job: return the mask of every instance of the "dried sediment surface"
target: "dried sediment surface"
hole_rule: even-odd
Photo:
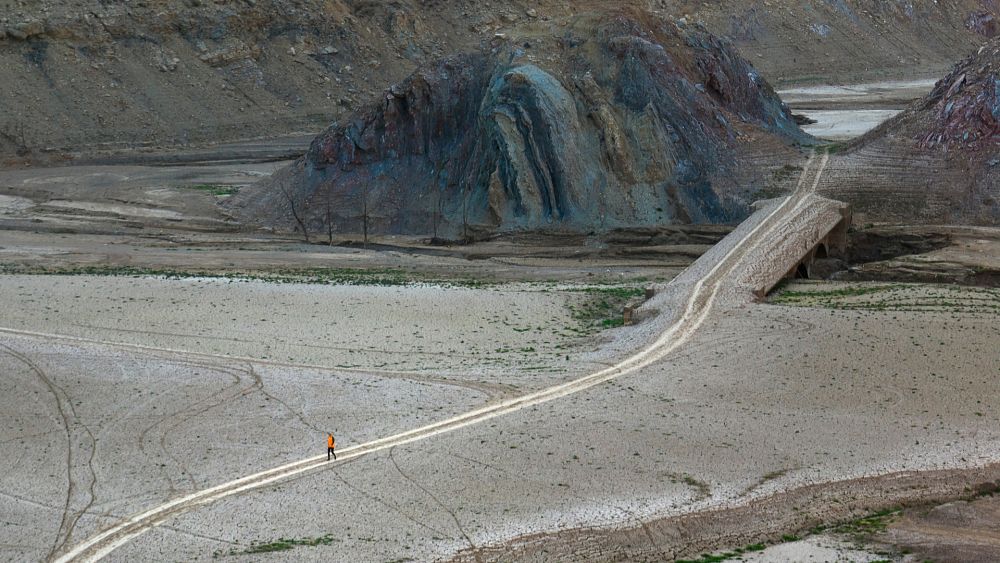
[[[466,411],[490,399],[495,391],[459,385],[359,373],[226,361],[194,355],[160,353],[55,339],[0,334],[0,358],[3,423],[0,427],[0,507],[5,517],[0,529],[0,556],[6,560],[44,560],[107,525],[147,507],[218,482],[234,472],[255,471],[323,451],[325,431],[334,431],[345,444],[420,424],[442,414]],[[402,401],[409,409],[395,407]]]
[[[937,83],[938,77],[912,80],[871,82],[862,83],[803,86],[780,88],[777,92],[789,106],[796,110],[843,110],[863,108],[867,110],[887,110],[904,108],[917,99],[927,95]]]
[[[832,561],[885,561],[887,547],[891,553],[900,549],[939,561],[989,561],[997,546],[989,523],[995,518],[996,501],[976,501],[973,515],[965,502],[948,502],[958,497],[973,496],[977,490],[993,491],[1000,476],[1000,466],[992,465],[980,468],[899,473],[803,487],[750,502],[740,506],[657,520],[629,530],[576,529],[553,535],[541,535],[493,549],[473,550],[456,557],[452,561],[473,561],[477,558],[494,561],[571,561],[583,558],[596,561],[655,561],[678,558],[695,559],[710,552],[735,553],[735,561],[774,562],[822,559]],[[839,534],[822,535],[787,544],[788,538],[817,528],[859,519],[871,514],[909,505],[918,506],[946,502],[927,516],[909,518],[893,524],[887,533],[876,535],[872,547],[856,540],[848,542]]]
[[[943,283],[992,287],[1000,287],[1000,230],[989,227],[973,227],[951,226],[942,227],[906,225],[860,229],[851,235],[851,246],[847,259],[853,264],[848,270],[834,274],[838,280],[922,282]]]
[[[903,499],[942,498],[998,476],[987,472],[911,474],[905,472],[983,466],[995,462],[1000,448],[992,350],[1000,337],[994,318],[957,317],[951,312],[850,311],[757,305],[714,316],[677,356],[615,382],[468,428],[296,479],[277,489],[228,498],[177,518],[170,529],[158,528],[113,554],[122,560],[162,555],[190,557],[257,541],[338,533],[336,545],[296,549],[291,555],[302,560],[443,557],[473,545],[486,559],[516,556],[571,560],[585,553],[598,559],[687,557],[730,545],[744,545],[840,518],[852,518]],[[705,511],[747,505],[760,507],[711,525]],[[366,483],[362,490],[340,486],[341,480]],[[679,517],[700,525],[673,526]]]
[[[996,523],[1000,517],[1000,505],[993,491],[987,489],[982,491],[988,495],[981,498],[954,501],[931,507],[922,507],[905,511],[894,520],[883,533],[877,534],[873,539],[876,546],[910,553],[915,558],[951,563],[971,561],[992,561],[1000,548],[996,531]]]
[[[595,366],[568,360],[593,346],[590,327],[573,315],[572,307],[584,309],[595,296],[581,287],[550,284],[508,284],[478,289],[429,285],[320,285],[212,278],[166,279],[153,277],[0,275],[0,299],[9,305],[4,314],[4,328],[59,334],[92,340],[289,363],[338,367],[345,369],[395,371],[476,382],[504,381],[508,385],[531,390]]]
[[[703,539],[652,533],[657,521],[745,505],[773,495],[821,484],[908,471],[977,466],[997,460],[997,438],[992,394],[984,393],[993,383],[983,370],[995,369],[986,353],[998,336],[994,316],[958,318],[951,312],[874,312],[745,305],[724,291],[714,315],[678,352],[634,374],[477,425],[467,426],[293,479],[276,489],[245,496],[231,495],[209,506],[177,516],[171,529],[153,529],[140,541],[121,546],[114,555],[126,559],[165,555],[189,557],[280,537],[321,537],[338,529],[336,546],[315,545],[296,553],[296,558],[320,560],[332,555],[363,559],[432,558],[452,555],[464,548],[486,555],[522,544],[517,538],[551,538],[561,530],[583,527],[607,540],[584,545],[572,540],[564,553],[557,542],[538,547],[538,556],[572,559],[586,553],[598,558],[688,555],[685,549],[701,549]],[[331,471],[352,484],[362,475],[369,487],[340,489],[330,502],[311,502],[317,489],[328,490]],[[772,214],[766,203],[752,221],[737,230],[730,243]],[[821,495],[816,502],[817,519],[841,514]],[[865,510],[885,499],[862,493],[849,510]],[[907,484],[904,494],[928,497],[949,492],[933,485],[920,491]],[[741,530],[768,535],[773,529],[737,517]],[[644,542],[638,547],[604,531],[632,532]],[[979,399],[983,411],[967,412],[955,406]],[[688,274],[700,279],[699,269],[715,261],[710,256]],[[718,251],[729,257],[731,249],[724,243]],[[657,303],[670,307],[668,292]],[[796,354],[808,345],[809,355]]]

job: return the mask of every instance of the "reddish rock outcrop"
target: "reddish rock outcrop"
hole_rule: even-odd
[[[855,203],[856,218],[864,222],[1000,225],[1000,41],[995,40],[958,65],[936,85],[930,94],[893,119],[848,146],[844,154],[832,162],[820,188],[832,197]]]

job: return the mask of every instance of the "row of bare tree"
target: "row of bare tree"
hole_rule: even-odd
[[[384,215],[398,216],[404,204],[404,197],[398,192],[377,190],[369,183],[363,183],[358,192],[348,195],[335,196],[335,186],[338,178],[334,177],[322,185],[325,224],[328,244],[334,245],[335,219],[334,210],[338,208],[354,208],[359,213],[355,216],[361,223],[363,244],[367,247],[371,230],[375,220]],[[306,242],[311,243],[310,231],[307,222],[311,199],[306,198],[301,201],[297,198],[289,181],[279,181],[278,186],[281,194]],[[439,228],[443,221],[443,191],[440,187],[441,176],[448,161],[446,160],[439,164],[435,172],[435,180],[433,193],[432,236],[435,241],[439,239]],[[468,206],[468,190],[464,190],[462,206],[463,240],[469,240]]]

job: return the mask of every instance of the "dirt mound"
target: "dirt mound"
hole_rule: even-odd
[[[312,231],[364,232],[378,218],[382,232],[463,237],[476,233],[548,228],[580,233],[636,225],[734,222],[748,214],[755,186],[746,167],[749,145],[772,148],[773,158],[795,158],[794,142],[809,142],[771,88],[727,43],[699,27],[629,11],[615,16],[587,16],[531,42],[504,43],[489,52],[448,58],[389,89],[377,106],[331,127],[315,140],[306,156],[272,179],[230,201],[245,217],[268,225],[291,226],[296,217]],[[536,49],[559,57],[532,57]]]
[[[1000,72],[1000,41],[995,40],[958,65],[924,98],[896,117],[851,144],[843,156],[832,163],[821,189],[832,196],[854,202],[864,222],[912,222],[991,225],[1000,223]]]

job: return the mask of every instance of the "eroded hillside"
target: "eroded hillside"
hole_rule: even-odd
[[[997,225],[1000,220],[1000,42],[994,41],[954,67],[950,73],[938,82],[931,93],[898,116],[851,144],[833,164],[821,189],[833,196],[854,203],[864,222],[960,224]]]
[[[496,40],[523,34],[526,27],[543,25],[554,35],[576,14],[609,8],[605,2],[414,0],[297,0],[167,0],[111,3],[94,0],[3,0],[0,4],[0,101],[0,153],[8,163],[26,159],[56,161],[78,152],[180,145],[316,131],[376,99],[384,88],[434,60],[491,45]],[[997,32],[995,3],[977,0],[917,1],[847,0],[670,1],[624,0],[609,5],[615,9],[632,6],[691,22],[704,21],[710,31],[730,38],[772,83],[855,80],[892,76],[937,73]]]

